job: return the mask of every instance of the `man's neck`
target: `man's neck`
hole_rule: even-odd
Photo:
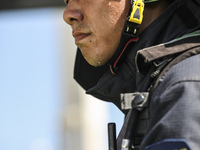
[[[166,0],[161,0],[161,1],[153,3],[146,4],[144,10],[144,18],[142,24],[141,23],[140,33],[147,27],[157,18],[161,15],[166,8],[170,5],[168,1]]]

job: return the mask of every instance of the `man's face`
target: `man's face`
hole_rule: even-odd
[[[72,33],[75,39],[75,43],[80,49],[84,57],[88,63],[94,66],[100,66],[106,63],[114,54],[119,44],[123,27],[129,10],[130,4],[130,0],[69,0],[67,7],[63,15],[64,20],[72,27]]]

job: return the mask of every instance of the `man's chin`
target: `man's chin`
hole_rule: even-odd
[[[95,67],[98,67],[104,65],[100,62],[96,62],[92,61],[91,63],[91,61],[87,61],[89,64]]]
[[[101,62],[103,61],[91,60],[92,59],[88,60],[89,59],[85,58],[88,63],[92,66],[97,67],[104,65],[106,63]]]
[[[88,63],[92,66],[96,67],[101,66],[107,63],[107,60],[104,58],[102,59],[103,56],[99,54],[100,55],[92,54],[91,51],[87,50],[90,48],[86,49],[85,47],[82,49],[80,49],[83,56]],[[99,56],[101,57],[98,57]]]

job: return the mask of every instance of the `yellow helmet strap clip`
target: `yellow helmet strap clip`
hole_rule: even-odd
[[[144,0],[131,0],[131,5],[132,3],[131,11],[130,9],[129,15],[125,24],[124,31],[122,31],[126,34],[130,35],[134,37],[137,37],[138,35],[139,29],[143,19],[144,4]]]

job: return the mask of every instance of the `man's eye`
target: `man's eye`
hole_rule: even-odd
[[[68,4],[68,1],[70,0],[65,0],[65,3]]]

